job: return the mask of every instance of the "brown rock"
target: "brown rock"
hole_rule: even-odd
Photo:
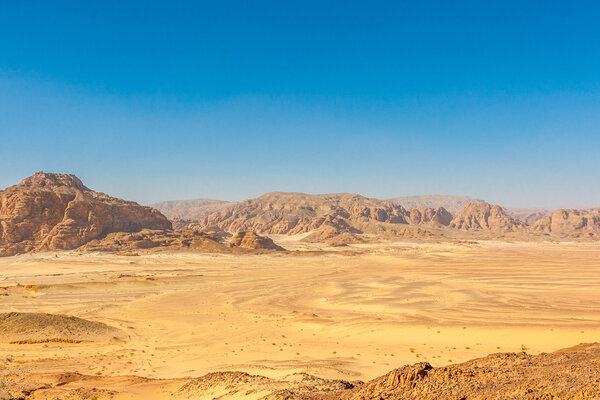
[[[497,205],[492,205],[484,201],[479,203],[469,203],[461,211],[451,222],[449,226],[452,228],[468,231],[487,231],[499,233],[521,231],[525,229],[525,224],[508,216],[503,208]]]
[[[246,231],[244,232],[239,232],[233,237],[229,243],[229,247],[235,247],[249,249],[263,249],[280,251],[284,251],[285,249],[275,244],[270,238],[261,236],[253,232]]]
[[[92,240],[114,232],[136,232],[142,229],[171,229],[171,224],[159,211],[132,202],[111,197],[105,194],[93,191],[84,186],[78,178],[72,175],[39,172],[17,184],[0,192],[0,255],[11,255],[25,252],[76,248]]]
[[[532,232],[556,235],[564,237],[575,238],[595,237],[600,236],[600,208],[596,209],[590,210],[559,209],[550,215],[545,216],[538,220],[531,228]]]

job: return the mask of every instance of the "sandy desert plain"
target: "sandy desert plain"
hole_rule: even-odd
[[[550,352],[577,344],[597,341],[600,336],[600,247],[597,243],[555,242],[502,242],[498,241],[440,242],[393,241],[376,244],[357,244],[342,248],[325,248],[299,241],[298,236],[275,238],[292,252],[244,255],[167,252],[132,257],[98,253],[48,252],[0,258],[0,304],[2,310],[73,315],[117,328],[112,336],[90,342],[0,343],[0,365],[6,389],[27,375],[26,398],[171,398],[187,377],[197,377],[214,371],[239,371],[284,380],[302,373],[346,381],[369,380],[403,365],[426,361],[436,367],[462,362],[496,352]],[[241,394],[218,386],[183,398],[259,398],[265,393]],[[89,378],[67,380],[59,386],[48,384],[62,374],[76,372]],[[59,397],[70,392],[72,397]]]

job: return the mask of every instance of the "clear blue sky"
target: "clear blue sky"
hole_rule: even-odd
[[[584,207],[600,205],[600,4],[596,1],[400,2],[354,1],[162,1],[1,1],[0,19],[0,187],[8,186],[39,170],[77,174],[91,188],[144,203],[162,200],[206,197],[239,200],[275,190],[312,192],[355,192],[379,198],[426,193],[467,194],[507,206]]]

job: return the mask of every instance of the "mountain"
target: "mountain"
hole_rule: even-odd
[[[600,236],[600,208],[591,210],[561,209],[556,211],[550,215],[547,215],[538,220],[531,228],[532,232],[555,235],[572,238],[596,237]]]
[[[207,199],[196,199],[192,200],[180,200],[168,201],[152,204],[150,206],[160,211],[164,215],[171,220],[176,220],[197,221],[203,217],[234,203],[226,201]]]
[[[435,208],[442,207],[455,216],[469,203],[478,203],[484,201],[467,196],[457,196],[449,195],[431,194],[433,195],[409,196],[396,197],[388,200],[396,205],[401,205],[406,208],[415,208],[424,207]]]
[[[526,226],[523,222],[518,221],[507,215],[505,211],[502,207],[484,202],[477,203],[468,203],[449,224],[450,228],[468,231],[487,231],[497,233],[501,233],[519,231],[525,230]]]
[[[158,211],[150,207],[142,206],[134,202],[116,198],[88,189],[75,175],[58,174],[39,172],[17,184],[0,191],[0,255],[11,255],[24,252],[59,249],[71,249],[76,248],[92,240],[114,232],[135,232],[145,229],[164,230],[172,227],[167,218]]]
[[[409,210],[388,201],[369,198],[355,194],[344,193],[315,195],[289,192],[271,192],[257,198],[230,205],[203,218],[195,225],[195,229],[213,232],[217,230],[233,233],[244,231],[252,231],[262,234],[282,234],[291,235],[312,232],[306,239],[310,241],[326,241],[343,234],[349,240],[354,241],[353,235],[364,233],[380,233],[385,230],[394,231],[391,225],[413,225],[444,226],[450,222],[451,216],[445,209],[440,208],[434,209],[424,208]],[[395,232],[405,231],[401,229]]]
[[[546,209],[537,209],[515,208],[506,208],[505,210],[508,215],[513,218],[529,225],[533,225],[537,221],[543,217],[551,213],[551,211]]]

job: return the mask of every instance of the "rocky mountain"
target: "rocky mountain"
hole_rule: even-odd
[[[458,214],[468,203],[478,203],[484,201],[467,196],[458,196],[434,194],[431,195],[409,196],[396,197],[388,200],[391,202],[402,206],[406,208],[417,208],[421,207],[436,208],[442,207],[454,216]]]
[[[286,250],[281,247],[275,244],[270,238],[261,236],[253,232],[249,231],[241,232],[236,233],[229,243],[229,247],[252,249],[256,250],[261,249],[282,251]]]
[[[600,236],[600,208],[589,210],[561,209],[556,211],[550,215],[547,215],[538,220],[531,228],[533,232],[545,234],[550,234],[564,237],[575,238],[595,237]]]
[[[325,241],[342,234],[348,237],[362,233],[377,233],[376,224],[444,226],[450,222],[452,216],[443,208],[432,209],[425,207],[409,210],[388,201],[369,198],[355,194],[327,194],[315,195],[300,193],[274,192],[256,198],[231,205],[201,219],[193,228],[205,231],[213,231],[220,230],[231,233],[251,231],[261,234],[282,234],[291,235],[312,232],[310,240]]]
[[[507,214],[514,219],[523,222],[528,225],[532,225],[540,219],[545,216],[552,213],[551,211],[546,209],[537,209],[515,208],[506,208],[505,210]]]
[[[160,211],[164,215],[171,220],[175,220],[196,221],[208,215],[234,203],[226,201],[207,199],[196,199],[192,200],[180,200],[168,201],[152,204],[150,206]]]
[[[468,231],[485,231],[499,233],[522,231],[526,228],[525,224],[508,216],[503,208],[497,205],[492,205],[485,202],[471,203],[466,205],[450,223],[450,228]]]
[[[116,198],[88,189],[75,175],[58,174],[39,172],[0,192],[0,255],[9,255],[32,251],[76,248],[92,240],[114,232],[135,232],[145,229],[163,230],[171,228],[171,224],[164,215],[150,207],[142,206],[134,202]]]

